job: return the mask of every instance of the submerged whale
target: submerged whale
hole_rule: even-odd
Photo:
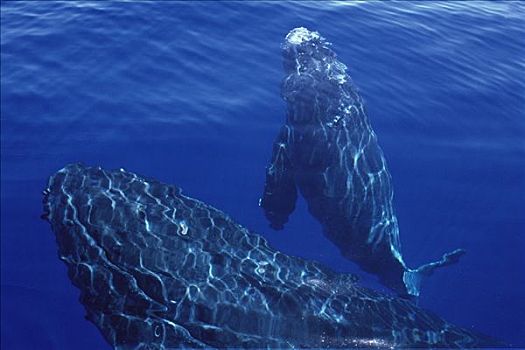
[[[285,77],[282,84],[282,97],[287,103],[286,123],[281,129],[274,143],[271,162],[267,169],[264,191],[260,204],[273,229],[281,229],[294,209],[298,190],[307,201],[309,212],[322,224],[326,237],[334,243],[345,257],[356,263],[365,271],[377,275],[382,283],[402,296],[415,297],[419,296],[421,277],[431,275],[436,268],[455,263],[464,252],[461,248],[443,255],[441,260],[424,265],[416,269],[408,269],[401,254],[398,223],[392,206],[393,192],[390,173],[387,168],[384,156],[366,115],[362,99],[346,71],[346,66],[338,60],[329,43],[316,32],[300,27],[289,32],[282,47],[283,51]]]
[[[56,237],[60,259],[67,265],[69,277],[82,294],[80,299],[87,312],[87,318],[97,326],[107,341],[116,349],[223,348],[362,347],[439,347],[458,348],[496,345],[495,341],[451,324],[403,299],[381,294],[362,287],[353,275],[336,273],[317,263],[286,255],[271,248],[264,238],[245,229],[219,210],[182,194],[178,188],[122,170],[109,171],[72,163],[52,176],[44,193],[44,219],[49,221]]]

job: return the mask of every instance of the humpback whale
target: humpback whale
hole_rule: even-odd
[[[60,259],[65,262],[71,282],[80,289],[80,300],[86,310],[86,318],[95,324],[114,349],[222,348],[363,347],[401,347],[454,348],[477,347],[497,344],[494,340],[449,323],[404,299],[375,292],[361,286],[354,275],[337,273],[317,263],[286,255],[270,247],[264,238],[242,227],[222,212],[202,202],[183,195],[180,189],[121,169],[112,171],[72,163],[51,176],[44,192],[44,219],[49,221],[56,237]]]
[[[346,71],[347,67],[339,61],[330,44],[319,33],[300,27],[289,32],[282,46],[285,76],[282,85],[281,94],[287,105],[286,121],[275,140],[271,161],[267,169],[264,191],[260,204],[273,229],[282,229],[294,209],[299,190],[307,202],[309,211],[322,225],[325,234],[339,249],[343,256],[356,263],[362,270],[377,275],[382,283],[402,296],[413,299],[419,295],[422,276],[431,275],[436,268],[455,263],[465,252],[462,248],[443,255],[441,259],[414,269],[407,267],[401,254],[398,223],[392,203],[393,193],[391,178],[384,156],[364,109],[363,100]]]

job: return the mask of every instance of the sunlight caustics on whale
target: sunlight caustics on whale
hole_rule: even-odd
[[[398,223],[392,203],[393,195],[391,176],[387,168],[385,158],[365,112],[363,101],[347,72],[345,64],[339,61],[330,44],[319,33],[300,27],[289,32],[282,46],[285,75],[282,85],[282,96],[287,104],[286,122],[275,140],[271,162],[267,169],[265,189],[260,203],[273,228],[281,230],[294,210],[298,189],[307,202],[309,211],[323,226],[325,234],[340,250],[342,255],[358,264],[363,270],[377,275],[382,283],[403,296],[418,297],[422,277],[431,275],[436,268],[455,263],[465,252],[462,248],[443,255],[441,259],[414,269],[407,267],[402,256]]]
[[[204,203],[186,196],[176,187],[123,170],[110,171],[72,163],[52,176],[44,193],[44,219],[49,221],[56,237],[60,259],[67,265],[69,277],[81,293],[80,301],[86,307],[87,319],[95,324],[109,343],[116,349],[156,349],[218,347],[260,348],[343,347],[446,347],[453,348],[476,347],[496,344],[492,340],[451,324],[403,299],[381,294],[361,286],[354,275],[337,273],[317,263],[286,255],[270,247],[264,238],[243,228],[222,212]]]

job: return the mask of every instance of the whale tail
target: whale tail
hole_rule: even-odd
[[[466,253],[466,251],[462,249],[457,249],[453,251],[444,254],[440,260],[428,263],[423,265],[416,269],[408,269],[404,272],[403,277],[403,281],[409,296],[414,297],[418,297],[420,292],[420,288],[422,279],[433,274],[434,270],[441,267],[448,266],[454,264],[458,262],[460,257]]]

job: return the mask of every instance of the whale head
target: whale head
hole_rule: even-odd
[[[283,61],[285,74],[289,75],[294,74],[309,74],[320,75],[324,74],[328,64],[337,57],[330,48],[330,44],[318,32],[309,30],[303,27],[299,27],[292,30],[287,34],[282,45],[283,53]]]
[[[281,89],[281,95],[288,105],[288,123],[295,124],[330,123],[341,114],[345,106],[356,104],[358,97],[351,84],[350,79],[346,72],[347,67],[337,59],[335,52],[330,48],[331,44],[324,39],[318,32],[307,29],[303,27],[292,29],[287,35],[282,45],[283,63],[285,74]]]

